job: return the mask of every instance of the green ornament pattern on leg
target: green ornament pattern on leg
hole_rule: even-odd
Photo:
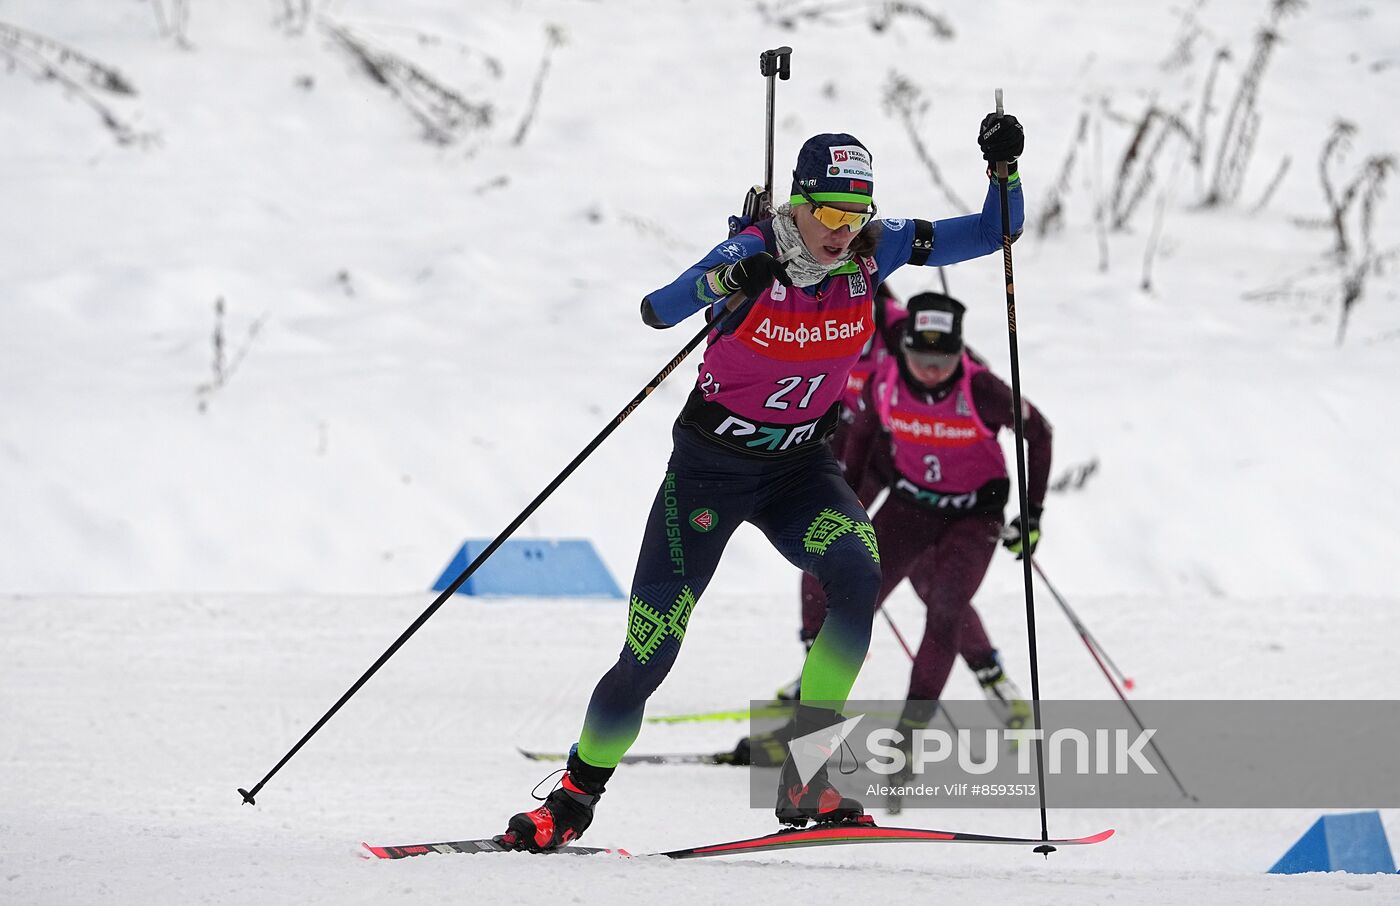
[[[626,643],[640,664],[645,664],[660,648],[667,638],[674,637],[678,643],[683,641],[690,617],[697,601],[689,586],[684,586],[679,596],[665,614],[634,595],[630,603]]]
[[[828,508],[823,509],[807,530],[803,540],[804,550],[809,554],[823,555],[833,542],[855,529],[855,520],[835,510]]]
[[[880,556],[875,531],[872,524],[868,522],[860,522],[855,524],[854,530],[865,545],[875,563],[880,564]]]
[[[873,525],[868,521],[858,521],[835,510],[828,508],[823,509],[807,530],[803,539],[804,550],[809,554],[824,555],[834,542],[848,533],[855,532],[865,545],[875,563],[879,563],[880,559]]]

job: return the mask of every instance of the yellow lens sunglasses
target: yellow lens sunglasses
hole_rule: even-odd
[[[852,232],[857,232],[862,229],[875,217],[877,208],[872,201],[870,211],[860,212],[846,211],[817,202],[795,178],[795,183],[802,197],[812,206],[811,211],[815,219],[829,230],[834,230],[845,227]]]

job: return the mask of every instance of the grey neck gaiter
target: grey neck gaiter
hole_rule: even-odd
[[[815,285],[827,277],[831,271],[845,264],[852,257],[849,250],[837,261],[829,265],[818,262],[807,249],[793,217],[790,204],[783,204],[776,209],[772,221],[780,258],[795,286],[804,288]]]

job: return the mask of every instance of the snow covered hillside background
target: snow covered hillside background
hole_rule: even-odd
[[[1316,816],[1292,812],[1072,813],[1051,823],[1061,833],[1118,826],[1118,840],[1044,864],[1020,854],[887,849],[785,856],[786,868],[547,864],[522,857],[364,865],[346,859],[354,845],[494,833],[542,772],[514,755],[515,744],[562,748],[574,739],[591,686],[622,642],[621,604],[454,600],[269,786],[257,809],[239,807],[233,787],[254,782],[432,598],[424,591],[465,537],[493,537],[695,332],[644,328],[637,303],[713,245],[763,166],[764,87],[755,62],[764,47],[793,46],[793,80],[778,85],[775,169],[781,187],[799,143],[813,132],[851,131],[873,149],[882,214],[939,218],[978,206],[985,185],[974,133],[998,86],[1026,128],[1027,233],[1014,249],[1023,387],[1054,423],[1057,490],[1048,501],[1039,561],[1149,698],[1397,698],[1400,597],[1394,590],[1400,229],[1394,194],[1400,7],[1380,1],[1183,0],[1177,4],[333,0],[0,0],[0,627],[0,901],[382,901],[460,895],[545,901],[586,881],[600,897],[660,890],[691,903],[792,890],[1018,896],[1053,902],[1148,901],[1396,900],[1395,879],[1271,878],[1261,873]],[[797,670],[795,575],[755,530],[737,534],[655,710],[727,707],[767,693]],[[693,368],[687,363],[524,526],[517,537],[590,537],[624,588]],[[618,775],[589,841],[643,850],[766,829],[772,817],[746,811],[743,777],[661,769]],[[1006,325],[998,259],[948,269],[973,345],[1006,375]],[[1042,682],[1049,697],[1102,697],[1108,690],[1050,600],[1041,593]],[[996,562],[977,602],[1023,688],[1028,684],[1019,568],[1009,557]],[[899,696],[908,666],[880,629],[859,696]],[[731,744],[738,727],[644,733],[639,751]],[[1032,834],[1033,814],[928,814],[927,822]],[[733,812],[709,807],[688,826],[657,802],[733,795]],[[902,270],[890,284],[904,296],[939,285],[936,271]],[[890,608],[914,632],[919,609],[906,589]],[[976,694],[960,667],[949,693]]]

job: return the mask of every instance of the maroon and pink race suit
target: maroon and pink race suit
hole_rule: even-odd
[[[1011,390],[966,350],[951,386],[940,387],[936,395],[910,386],[893,355],[878,364],[854,410],[843,451],[847,480],[870,500],[888,483],[892,491],[872,519],[882,556],[882,580],[876,603],[881,603],[907,577],[928,609],[924,635],[914,655],[908,698],[921,701],[938,699],[959,652],[974,670],[995,665],[995,653],[971,601],[982,581],[997,545],[1010,483],[996,431],[1013,424]],[[1038,410],[1024,402],[1024,428],[1029,447],[1028,497],[1038,509],[1044,498],[1050,465],[1051,428]],[[823,625],[827,601],[818,582],[803,577],[803,637],[812,638]]]
[[[871,394],[882,429],[888,434],[891,457],[896,476],[896,488],[927,503],[956,510],[976,509],[979,489],[1008,478],[1005,461],[995,433],[981,419],[974,404],[972,385],[975,375],[989,370],[963,352],[961,377],[953,391],[936,401],[910,390],[902,380],[897,362],[890,356],[877,367]]]

